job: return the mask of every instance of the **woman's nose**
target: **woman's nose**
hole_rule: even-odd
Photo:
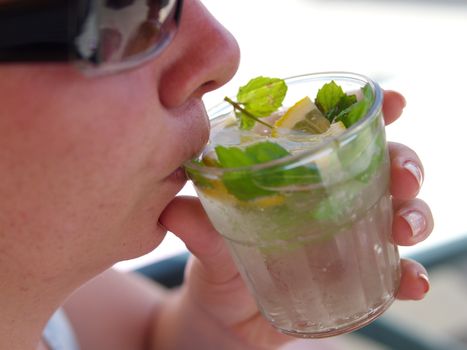
[[[198,0],[185,0],[179,30],[173,42],[161,58],[165,57],[169,63],[164,68],[160,78],[159,95],[162,104],[167,107],[175,107],[180,105],[190,98],[195,97],[199,98],[205,93],[221,86],[230,80],[238,68],[240,54],[238,44],[234,38],[207,10]]]

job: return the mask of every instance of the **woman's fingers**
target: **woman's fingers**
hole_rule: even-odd
[[[406,146],[396,143],[389,143],[389,150],[391,162],[391,193],[393,197],[394,208],[393,235],[395,242],[399,245],[413,245],[425,239],[433,229],[433,219],[429,206],[423,201],[415,198],[419,192],[423,182],[424,174],[423,165],[415,152]],[[396,298],[403,300],[419,300],[424,298],[430,287],[426,269],[420,264],[412,260],[401,259],[401,283]],[[395,91],[385,91],[384,96],[383,112],[386,126],[399,118],[406,104],[404,97]]]
[[[402,300],[419,300],[423,299],[428,292],[430,288],[430,284],[427,272],[425,268],[420,264],[414,261],[406,259],[401,259],[401,280],[399,289],[397,293],[396,298]]]
[[[423,166],[417,154],[407,146],[397,143],[389,143],[389,150],[391,165],[391,193],[396,200],[408,200],[416,197],[420,189],[423,182],[424,174]]]
[[[397,245],[408,246],[414,245],[426,239],[432,231],[434,226],[434,220],[429,206],[423,201],[419,199],[408,200],[394,206],[393,233],[393,237]]]
[[[423,182],[424,172],[422,164],[416,153],[405,145],[390,142],[389,147],[391,166],[391,193],[393,196],[394,218],[393,223],[393,236],[396,243],[400,245],[413,245],[424,240],[432,232],[434,223],[431,211],[427,204],[423,201],[415,198],[419,192]]]
[[[384,92],[383,113],[386,125],[389,125],[400,117],[404,108],[406,104],[405,98],[399,93],[395,91],[388,90]]]

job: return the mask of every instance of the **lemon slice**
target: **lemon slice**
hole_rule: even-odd
[[[215,151],[212,150],[212,151],[205,153],[202,157],[202,163],[207,166],[210,167],[214,167],[218,166],[218,163]]]
[[[202,195],[227,203],[234,203],[235,201],[234,197],[229,193],[221,181],[217,180],[211,180],[210,183],[211,187],[201,188],[197,189],[201,192]]]
[[[268,208],[277,206],[282,205],[285,201],[284,195],[276,194],[264,197],[257,198],[251,201],[238,201],[235,197],[230,194],[222,182],[218,180],[213,180],[215,181],[211,181],[211,187],[204,188],[199,190],[201,193],[203,195],[224,203],[228,205],[240,205],[248,207],[263,208]]]
[[[278,206],[284,204],[285,201],[285,197],[279,194],[274,194],[276,195],[272,195],[265,197],[258,198],[252,201],[251,204],[256,207],[262,208],[266,208]]]
[[[305,115],[314,109],[317,109],[316,105],[313,103],[309,97],[305,97],[299,101],[289,108],[285,114],[274,123],[274,126],[277,127],[292,129],[295,124],[304,119]]]
[[[277,129],[286,129],[301,130],[313,134],[320,134],[328,130],[330,126],[330,122],[326,119],[309,97],[305,97],[289,108],[285,114],[275,122],[274,126],[275,128],[272,132],[272,136],[277,136]]]

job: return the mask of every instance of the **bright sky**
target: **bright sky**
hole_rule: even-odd
[[[466,43],[467,23],[467,3],[453,0],[367,0],[240,0],[234,1],[202,0],[209,10],[236,36],[242,51],[242,60],[236,77],[226,86],[206,96],[205,101],[208,106],[216,104],[225,95],[231,95],[252,77],[260,75],[284,77],[314,72],[343,70],[365,74],[380,82],[383,88],[400,90],[406,97],[408,103],[402,119],[387,128],[388,139],[406,144],[416,150],[424,163],[426,175],[424,186],[420,196],[430,204],[437,224],[431,238],[414,249],[402,249],[402,253],[425,248],[467,233],[467,167],[465,163],[467,148],[467,112],[463,106],[467,97],[467,47]],[[170,236],[156,251],[143,258],[119,264],[119,268],[126,269],[181,252],[185,247],[175,238]],[[190,186],[181,191],[185,194],[194,194]]]

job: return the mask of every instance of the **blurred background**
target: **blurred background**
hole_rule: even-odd
[[[467,349],[467,261],[465,257],[467,229],[467,166],[464,154],[467,150],[467,38],[467,0],[239,0],[235,1],[201,0],[206,6],[237,38],[242,52],[242,58],[238,73],[228,85],[205,96],[207,107],[217,104],[226,95],[232,95],[251,78],[259,75],[283,77],[321,71],[350,71],[364,74],[378,81],[383,88],[398,90],[406,96],[407,104],[403,118],[387,128],[388,140],[406,144],[416,150],[424,163],[426,176],[420,197],[430,204],[435,218],[435,230],[427,241],[413,248],[401,248],[402,255],[418,257],[429,265],[432,289],[424,302],[396,302],[380,321],[385,330],[371,329],[370,338],[359,333],[316,342],[323,349],[398,349],[402,350],[431,349]],[[139,259],[120,263],[116,267],[123,270],[134,269],[185,251],[183,244],[170,234],[163,244],[153,253]],[[421,344],[407,348],[394,344],[394,338],[413,337]],[[299,341],[288,349],[306,349],[317,341]],[[394,345],[382,345],[381,336],[387,329]],[[182,194],[194,194],[192,187],[188,185],[182,190]]]

